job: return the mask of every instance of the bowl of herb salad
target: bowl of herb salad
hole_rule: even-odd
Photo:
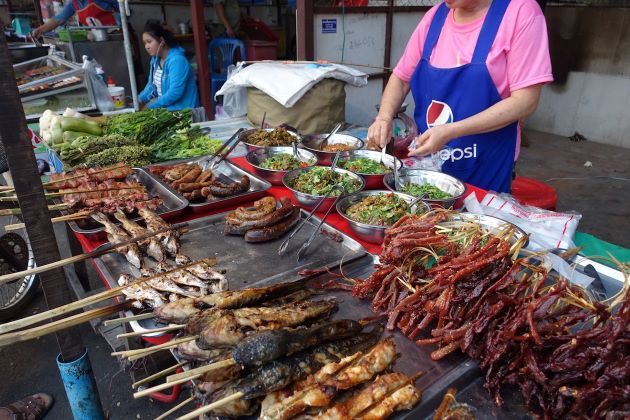
[[[382,189],[384,185],[383,177],[388,173],[392,173],[394,163],[399,170],[402,166],[402,162],[393,156],[388,154],[384,155],[384,165],[381,161],[381,152],[370,150],[354,150],[340,153],[338,165],[340,168],[345,169],[358,174],[365,180],[366,185],[365,189]]]
[[[249,152],[246,157],[247,162],[253,166],[255,172],[262,178],[274,185],[283,185],[282,180],[285,174],[291,170],[312,166],[317,163],[317,157],[312,153],[306,150],[297,148],[297,158],[293,155],[293,151],[292,147],[267,147],[265,148],[255,149]]]
[[[330,167],[312,166],[291,171],[286,174],[283,179],[283,183],[292,193],[299,205],[305,208],[314,208],[324,197],[329,191],[331,193],[317,210],[323,212],[331,208],[337,196],[353,194],[362,190],[365,184],[364,180],[358,175],[346,170],[337,168],[333,172]],[[343,192],[338,188],[333,188],[340,183],[343,187]]]
[[[347,222],[351,229],[361,239],[373,243],[382,243],[385,235],[385,230],[393,225],[401,218],[407,214],[424,214],[431,210],[430,206],[422,201],[417,202],[411,207],[410,205],[415,197],[403,193],[384,190],[376,190],[372,191],[363,191],[353,195],[342,198],[337,204],[337,211]]]
[[[388,190],[402,192],[416,197],[424,195],[423,201],[427,202],[433,208],[451,208],[459,198],[465,194],[466,189],[466,185],[461,181],[456,178],[441,172],[421,169],[408,169],[404,168],[399,173],[399,185],[394,189],[394,178],[393,173],[386,174],[383,181]]]

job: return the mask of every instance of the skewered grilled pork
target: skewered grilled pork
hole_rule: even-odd
[[[50,175],[49,182],[46,186],[48,189],[75,188],[86,182],[103,182],[110,179],[123,179],[132,174],[133,170],[129,166],[117,164],[110,167],[98,168],[79,168],[72,171]]]
[[[124,230],[113,223],[102,213],[96,213],[91,215],[92,218],[98,222],[104,225],[108,240],[113,245],[130,239],[130,237]],[[136,244],[132,243],[117,249],[116,251],[125,257],[129,263],[138,268],[141,268],[143,263],[141,253],[139,248]]]
[[[162,245],[156,237],[152,237],[139,243],[140,247],[146,249],[146,253],[157,261],[162,263],[166,258],[165,251]],[[134,237],[137,237],[148,234],[148,230],[142,227],[136,223],[128,219],[124,212],[123,213],[119,208],[114,215],[115,218],[122,223],[123,228]]]

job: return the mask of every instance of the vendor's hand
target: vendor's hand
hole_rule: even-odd
[[[235,33],[233,29],[230,27],[231,28],[226,28],[226,33],[229,38],[233,38],[235,37]]]
[[[368,129],[368,140],[377,144],[381,148],[385,147],[390,140],[392,135],[392,119],[377,116],[373,123]]]
[[[32,41],[36,41],[42,34],[42,30],[41,27],[40,27],[33,29],[29,35]]]
[[[453,130],[452,124],[445,124],[443,125],[438,125],[431,128],[426,131],[416,139],[417,148],[410,152],[409,153],[410,156],[423,156],[435,153],[442,149],[444,145],[456,137],[456,136]]]

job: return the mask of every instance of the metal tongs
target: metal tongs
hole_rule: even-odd
[[[203,171],[208,170],[208,169],[212,171],[231,153],[241,140],[241,136],[238,135],[246,129],[240,128],[225,142],[218,148],[216,152],[209,157],[202,157],[196,160],[191,162],[190,164],[199,164]],[[223,155],[219,156],[226,148],[236,137],[236,140]]]
[[[331,188],[328,192],[316,205],[305,219],[300,222],[300,223],[282,243],[278,250],[278,255],[282,255],[286,250],[290,241],[306,224],[314,215],[319,208],[332,193],[341,186],[343,194],[343,185],[339,183]],[[338,161],[340,153],[338,151],[332,161],[331,170],[334,171]],[[314,236],[313,234],[309,239],[300,249],[298,253],[298,261],[300,256],[300,253],[305,246],[304,245],[310,245]],[[330,211],[329,209],[322,220],[322,221],[315,232],[317,231]],[[331,209],[335,206],[338,199],[342,194],[340,194],[335,201]]]

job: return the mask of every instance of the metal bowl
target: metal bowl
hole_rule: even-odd
[[[444,222],[440,222],[439,225],[444,226],[455,226],[459,223],[466,222],[471,222],[479,224],[483,230],[491,234],[495,234],[507,228],[515,228],[514,232],[509,242],[513,244],[526,235],[525,231],[513,224],[503,219],[492,216],[465,212],[457,213],[449,216],[449,220]],[[528,241],[523,244],[523,248],[525,248],[529,241]]]
[[[253,128],[255,129],[246,130],[242,132],[239,136],[240,141],[246,145],[248,152],[253,150],[260,149],[264,149],[266,146],[261,146],[249,143],[247,139],[249,136],[258,131],[262,129],[259,128]],[[296,143],[300,144],[303,140],[302,136],[292,131],[287,130],[288,133],[294,138]],[[272,132],[275,128],[265,128],[264,131],[268,132]],[[279,147],[284,147],[282,146],[276,146]]]
[[[283,181],[284,186],[288,188],[292,192],[295,199],[299,204],[301,206],[308,209],[312,209],[319,203],[323,196],[309,194],[296,190],[292,186],[295,178],[302,173],[312,170],[315,166],[303,168],[290,171],[284,176]],[[360,187],[354,194],[361,191],[365,186],[365,182],[359,175],[343,169],[335,168],[335,172],[349,175],[354,179],[360,182]],[[319,212],[325,212],[333,206],[336,196],[329,196],[318,209]]]
[[[365,224],[354,220],[347,216],[346,211],[350,206],[358,203],[367,197],[372,195],[387,194],[395,194],[406,201],[407,203],[411,203],[416,198],[410,195],[398,192],[394,192],[386,190],[374,190],[370,191],[364,191],[345,197],[341,198],[337,205],[337,211],[348,223],[352,231],[361,239],[368,242],[379,244],[383,242],[385,235],[385,231],[390,226],[381,226]],[[418,201],[411,209],[412,212],[422,214],[430,211],[431,207],[423,201]]]
[[[452,197],[447,199],[431,199],[427,198],[423,200],[430,204],[432,208],[451,208],[457,200],[465,194],[466,186],[463,182],[451,176],[441,172],[421,169],[403,169],[399,174],[399,181],[401,185],[408,183],[421,184],[430,184],[452,195]],[[394,191],[394,178],[393,173],[389,173],[384,176],[383,182],[388,189]]]
[[[341,165],[341,162],[345,160],[349,160],[353,158],[367,158],[373,161],[380,162],[382,152],[370,150],[352,150],[354,151],[341,152],[338,165]],[[366,189],[382,189],[384,186],[383,178],[388,173],[392,173],[391,168],[389,171],[381,174],[370,174],[354,172],[362,176],[366,183]],[[398,159],[391,155],[385,154],[384,161],[385,165],[389,168],[393,167],[393,162],[396,162],[396,168],[399,169],[402,167],[402,162]]]
[[[275,170],[263,168],[260,165],[267,159],[272,156],[284,153],[292,155],[293,151],[292,147],[268,147],[264,148],[257,148],[249,152],[246,157],[247,162],[253,166],[254,172],[262,178],[274,185],[283,185],[282,181],[284,176],[290,170]],[[317,162],[317,158],[313,153],[303,149],[298,149],[297,152],[298,159],[302,162],[306,163],[310,166],[314,166]]]
[[[322,142],[329,133],[314,135],[305,137],[302,142],[302,146],[315,154],[318,158],[318,164],[323,165],[330,165],[333,158],[336,152],[332,152],[322,151],[320,147]],[[364,141],[356,137],[349,135],[336,133],[328,140],[328,144],[346,144],[352,146],[353,150],[362,149],[364,146]]]

